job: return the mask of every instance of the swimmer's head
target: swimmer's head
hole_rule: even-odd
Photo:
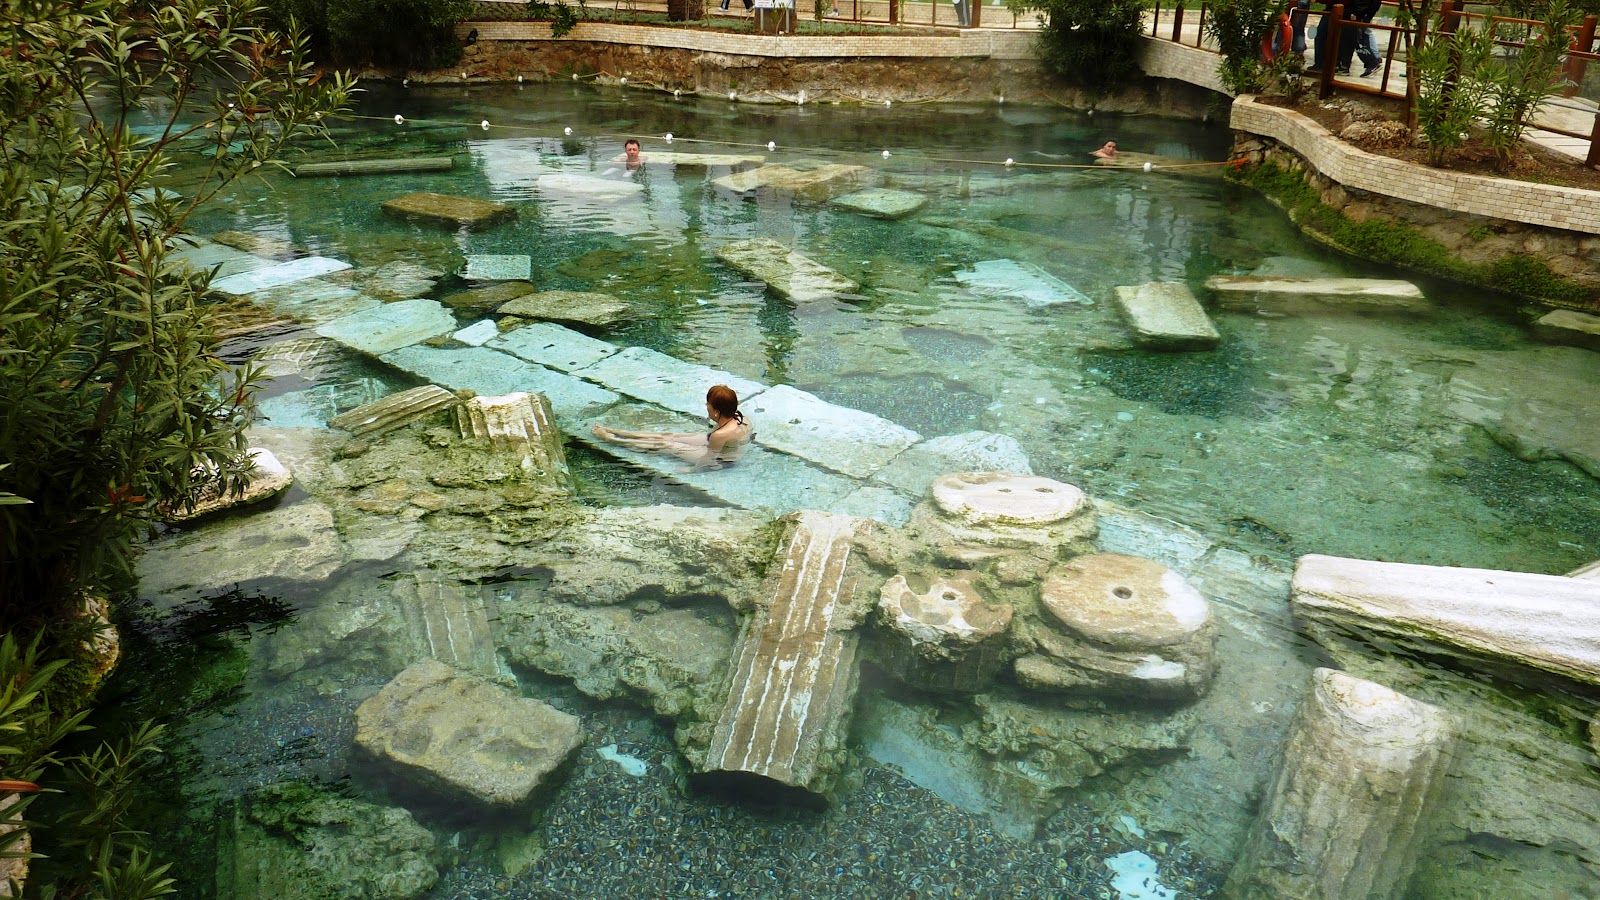
[[[630,160],[636,160],[639,156],[641,152],[641,143],[636,139],[630,139],[625,141],[624,146],[625,156]]]
[[[734,390],[727,386],[719,384],[709,388],[706,398],[708,413],[721,419],[731,419],[739,416],[739,400]]]

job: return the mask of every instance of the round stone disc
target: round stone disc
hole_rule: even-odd
[[[988,472],[948,474],[938,479],[932,486],[932,499],[941,513],[975,524],[1046,525],[1068,519],[1086,507],[1088,499],[1078,487],[1042,477]]]
[[[1119,554],[1101,553],[1077,558],[1053,570],[1042,585],[1042,603],[1060,623],[1086,638],[1120,649],[1154,648],[1184,642],[1205,626],[1210,620],[1210,603],[1175,572],[1151,560]]]

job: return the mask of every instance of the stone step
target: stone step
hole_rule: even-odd
[[[1543,672],[1591,686],[1600,686],[1600,581],[1551,575],[1380,562],[1311,555],[1300,558],[1291,586],[1291,607],[1315,641],[1327,642],[1353,632],[1450,653],[1497,674]]]
[[[729,696],[715,726],[706,758],[705,772],[750,774],[805,790],[825,790],[833,756],[845,740],[858,678],[856,627],[863,613],[847,572],[854,536],[863,523],[858,519],[806,510],[793,517],[769,575],[773,591],[771,602],[757,608],[745,621],[734,661]]]
[[[1219,333],[1187,285],[1180,282],[1157,282],[1134,286],[1116,286],[1115,292],[1116,299],[1136,342],[1142,347],[1165,350],[1197,350],[1214,348],[1220,341]]]
[[[232,295],[243,295],[349,269],[351,264],[338,260],[317,256],[308,256],[284,262],[273,263],[213,281],[210,286],[211,290]]]
[[[590,367],[604,359],[621,352],[623,348],[556,324],[539,322],[522,325],[488,342],[489,346],[504,351],[522,359],[557,371],[570,373]]]
[[[979,261],[970,269],[954,273],[955,280],[971,293],[980,296],[1002,297],[1021,300],[1027,307],[1034,308],[1071,303],[1089,305],[1093,302],[1076,288],[1034,265],[1007,259]]]
[[[757,238],[720,245],[713,251],[717,259],[730,267],[749,277],[763,282],[777,294],[796,303],[802,303],[833,299],[845,294],[852,294],[860,288],[858,283],[772,239]]]
[[[365,309],[318,326],[316,332],[370,356],[380,356],[457,330],[456,320],[449,310],[436,301],[419,298]]]
[[[555,423],[550,403],[543,395],[516,392],[501,396],[479,396],[467,401],[457,413],[458,429],[464,438],[486,441],[496,447],[521,454],[520,467],[525,476],[548,486],[567,491],[571,490],[571,476],[563,449],[564,437]]]
[[[442,576],[424,568],[411,577],[396,581],[393,597],[410,629],[417,638],[426,656],[459,670],[497,681],[508,681],[497,656],[497,641],[491,624],[494,617],[489,607],[485,591]]]
[[[461,402],[455,395],[435,385],[424,385],[385,397],[373,403],[367,404],[330,419],[328,424],[357,436],[378,435],[397,429],[434,413],[455,407]]]
[[[356,159],[302,164],[293,168],[293,174],[297,177],[346,176],[375,174],[394,174],[449,171],[453,168],[453,157],[427,157],[372,159]]]

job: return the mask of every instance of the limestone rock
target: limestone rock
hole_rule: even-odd
[[[1094,508],[1081,489],[1043,477],[991,472],[967,472],[942,476],[933,483],[929,497],[912,514],[911,527],[936,553],[968,564],[1024,551],[1052,559],[1063,553],[1086,553],[1097,530]]]
[[[302,375],[314,381],[320,369],[331,364],[338,359],[342,352],[341,344],[325,338],[313,337],[295,339],[274,343],[264,348],[254,356],[253,361],[267,377],[274,378],[296,375]]]
[[[835,206],[875,218],[899,219],[917,211],[927,204],[927,198],[921,194],[884,188],[875,188],[848,194],[836,198],[831,202]]]
[[[515,208],[502,203],[426,192],[405,195],[385,202],[382,207],[385,214],[392,217],[452,229],[480,230],[517,217]]]
[[[1053,571],[1041,586],[1042,604],[1053,621],[1029,630],[1028,640],[1040,650],[1016,661],[1018,682],[1036,689],[1155,700],[1192,700],[1204,692],[1216,670],[1215,650],[1216,632],[1209,603],[1177,573],[1153,561],[1120,554],[1102,553],[1079,557]]]
[[[1192,350],[1213,348],[1220,342],[1220,335],[1186,284],[1179,282],[1157,282],[1134,286],[1117,286],[1115,292],[1117,301],[1137,343],[1143,347],[1166,350]]]
[[[908,576],[897,574],[882,587],[877,609],[881,635],[874,643],[875,655],[884,666],[908,684],[924,689],[946,689],[971,692],[983,689],[1008,659],[1004,639],[1015,612],[1010,605],[985,601],[974,582],[975,574],[970,571]]]
[[[1596,560],[1569,573],[1566,577],[1581,579],[1596,580],[1600,580],[1600,560]]]
[[[855,190],[873,178],[872,170],[864,166],[835,164],[829,164],[814,169],[800,170],[783,166],[770,165],[721,177],[712,181],[716,185],[735,192],[766,191],[820,203]]]
[[[521,254],[474,254],[466,256],[466,269],[463,277],[469,281],[527,281],[531,276],[532,256]]]
[[[406,809],[378,806],[358,800],[330,795],[296,782],[265,786],[237,804],[233,815],[220,822],[215,890],[218,897],[271,897],[283,900],[412,900],[423,896],[436,884],[443,853],[430,831],[418,824]]]
[[[665,163],[682,167],[735,167],[743,165],[759,165],[765,161],[765,157],[760,155],[718,154],[702,154],[652,150],[645,154],[647,163]]]
[[[1318,669],[1286,744],[1281,765],[1257,821],[1224,887],[1225,896],[1243,898],[1317,897],[1321,900],[1366,900],[1402,896],[1427,830],[1432,806],[1444,782],[1455,740],[1453,718],[1440,710],[1375,684],[1328,669]]]
[[[232,517],[222,518],[150,545],[139,561],[140,596],[160,597],[182,591],[207,593],[260,579],[275,578],[297,581],[322,581],[344,562],[331,511],[319,502],[302,500],[244,518]]]
[[[1572,310],[1561,309],[1550,312],[1541,317],[1533,326],[1533,334],[1535,338],[1549,343],[1574,345],[1600,351],[1600,316]]]
[[[351,176],[373,174],[390,174],[450,171],[453,167],[453,157],[419,157],[382,159],[362,158],[322,162],[306,163],[294,167],[293,174],[297,177]]]
[[[376,436],[425,418],[435,413],[455,407],[461,402],[455,395],[435,385],[424,385],[400,392],[334,417],[327,422],[330,426],[347,431],[356,436]]]
[[[339,260],[315,256],[310,256],[263,266],[211,281],[210,287],[213,291],[231,295],[246,295],[350,269],[350,264]]]
[[[577,718],[542,703],[460,673],[431,658],[412,665],[356,710],[356,744],[403,774],[445,796],[466,796],[491,808],[512,809],[525,805],[539,786],[578,749],[584,738]]]
[[[520,455],[519,466],[525,479],[535,481],[552,488],[563,490],[570,489],[571,475],[565,457],[562,434],[555,424],[549,401],[543,395],[519,392],[497,397],[473,397],[458,410],[458,426],[464,438],[486,441],[496,448]]]
[[[535,288],[529,281],[509,281],[488,286],[454,293],[442,297],[441,303],[453,309],[477,312],[487,312],[497,309],[503,304],[534,292]]]
[[[186,522],[220,511],[258,503],[282,493],[293,484],[293,476],[268,449],[257,447],[245,451],[252,465],[245,484],[237,491],[230,491],[218,478],[203,479],[198,482],[193,506],[189,508],[177,508],[170,510],[165,519],[172,522]]]
[[[865,525],[862,519],[803,510],[787,519],[787,530],[769,571],[770,601],[746,616],[726,701],[714,728],[702,768],[706,772],[757,776],[783,786],[824,793],[840,764],[858,679],[856,626],[866,614],[865,603],[855,592],[855,579],[850,577],[853,535]]]
[[[523,319],[575,323],[600,327],[612,325],[629,317],[632,311],[627,303],[611,295],[599,293],[570,291],[545,291],[525,294],[507,302],[498,308],[498,315],[515,316]]]
[[[981,296],[1000,297],[1021,300],[1029,309],[1071,303],[1087,305],[1093,303],[1088,297],[1067,283],[1034,265],[1007,259],[979,261],[969,270],[958,271],[954,275],[955,279],[972,293]]]
[[[725,244],[716,248],[714,253],[721,262],[750,277],[764,282],[777,294],[798,303],[829,299],[856,291],[860,285],[835,271],[793,251],[787,246],[769,238],[758,238]]]
[[[1600,685],[1600,581],[1524,573],[1377,562],[1310,555],[1300,558],[1291,588],[1291,606],[1313,638],[1324,643],[1353,631],[1453,655],[1497,674],[1528,677],[1543,673],[1589,685]]]
[[[1416,284],[1400,280],[1345,278],[1235,276],[1217,275],[1207,280],[1206,286],[1223,305],[1238,308],[1255,309],[1260,303],[1278,303],[1283,300],[1328,303],[1360,309],[1414,312],[1428,310],[1429,304]]]
[[[266,259],[280,261],[285,261],[310,254],[306,251],[291,244],[277,239],[236,231],[224,231],[213,234],[211,239],[218,244],[233,248]]]
[[[454,333],[451,339],[473,347],[480,347],[499,337],[501,332],[496,322],[491,319],[483,319]]]

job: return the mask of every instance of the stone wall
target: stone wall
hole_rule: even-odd
[[[778,36],[687,28],[584,22],[562,39],[552,39],[548,22],[463,22],[457,29],[464,35],[474,29],[479,34],[458,65],[431,73],[411,73],[417,82],[470,83],[569,78],[574,73],[608,83],[695,94],[736,95],[741,102],[796,102],[801,91],[817,102],[1002,102],[1166,115],[1194,118],[1204,114],[1211,92],[1178,79],[1147,79],[1110,95],[1094,97],[1044,72],[1032,57],[1033,31],[977,29],[920,35]]]

